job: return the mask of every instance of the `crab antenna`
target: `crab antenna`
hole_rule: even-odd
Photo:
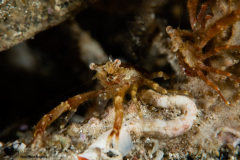
[[[113,58],[111,54],[109,57],[109,61],[112,62],[113,60]]]

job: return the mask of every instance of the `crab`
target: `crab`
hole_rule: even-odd
[[[157,83],[151,80],[159,77],[163,77],[164,79],[168,79],[168,76],[162,72],[158,72],[151,74],[132,66],[133,65],[123,63],[118,59],[114,60],[114,61],[110,59],[106,64],[100,65],[93,63],[90,64],[90,69],[97,72],[93,79],[98,79],[103,88],[102,90],[91,91],[77,95],[73,97],[68,99],[67,101],[61,102],[58,106],[42,117],[35,127],[33,141],[31,145],[32,149],[39,148],[43,143],[44,132],[49,125],[65,112],[69,112],[66,118],[67,119],[71,118],[72,113],[76,112],[76,111],[80,104],[84,103],[84,102],[98,97],[106,100],[112,98],[115,109],[115,120],[114,124],[113,129],[108,137],[107,141],[107,145],[110,146],[114,136],[115,136],[115,149],[118,145],[119,135],[123,120],[123,101],[127,93],[131,93],[131,98],[136,105],[140,113],[141,113],[137,98],[137,93],[140,88],[144,86],[151,88],[156,91],[162,94],[174,94],[178,93],[183,94],[188,94],[188,91],[183,91],[167,90],[162,87]]]
[[[215,90],[225,103],[227,105],[231,105],[229,101],[224,97],[221,91],[217,85],[205,74],[209,72],[216,74],[222,75],[234,80],[236,83],[240,83],[240,79],[234,75],[224,70],[223,70],[206,65],[206,60],[220,54],[226,53],[226,51],[240,51],[240,46],[235,44],[227,43],[221,43],[216,40],[218,36],[227,32],[227,29],[231,28],[233,24],[240,20],[240,6],[239,2],[220,0],[222,1],[207,1],[201,5],[198,15],[197,16],[198,0],[188,0],[187,5],[189,13],[190,22],[192,31],[176,29],[170,26],[165,29],[171,38],[172,46],[171,50],[176,53],[178,59],[181,67],[186,75],[195,77],[197,76],[204,81],[204,82]],[[225,5],[223,11],[223,16],[217,16],[221,11],[217,4],[221,4],[221,3]],[[207,12],[216,13],[215,15],[208,15]],[[213,10],[214,6],[217,11]]]

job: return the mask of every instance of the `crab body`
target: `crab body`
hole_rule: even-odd
[[[143,74],[138,71],[134,68],[125,64],[121,64],[121,61],[118,59],[113,62],[110,61],[103,65],[98,65],[94,63],[91,63],[90,65],[90,69],[92,70],[96,70],[97,72],[94,78],[98,79],[103,87],[106,88],[120,87],[123,85],[131,85],[139,81],[143,75]]]

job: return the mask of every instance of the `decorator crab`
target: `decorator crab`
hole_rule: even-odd
[[[60,104],[55,108],[45,115],[42,118],[38,123],[35,128],[34,134],[34,138],[32,144],[32,148],[37,148],[42,145],[43,141],[44,132],[49,125],[54,121],[63,113],[67,111],[69,112],[66,118],[69,119],[68,115],[72,115],[76,111],[80,104],[86,101],[97,97],[101,98],[106,99],[112,98],[115,109],[115,120],[114,124],[113,129],[108,137],[107,142],[108,147],[115,135],[115,147],[118,146],[119,134],[122,125],[123,119],[123,101],[127,93],[130,93],[133,101],[137,105],[140,112],[140,108],[137,104],[137,95],[138,89],[143,86],[146,86],[162,94],[172,93],[176,93],[181,92],[183,95],[188,93],[184,91],[177,91],[167,90],[160,86],[156,83],[151,80],[158,77],[168,78],[168,76],[162,72],[152,73],[154,74],[149,74],[134,67],[128,64],[124,64],[118,59],[113,61],[110,59],[106,64],[100,65],[93,63],[90,64],[90,69],[97,71],[97,72],[94,78],[98,79],[103,87],[102,90],[91,91],[81,94],[75,96]]]
[[[211,1],[207,1],[201,5],[201,7],[197,15],[199,0],[188,0],[187,4],[192,31],[176,29],[173,29],[170,25],[166,29],[167,33],[170,35],[172,43],[172,51],[176,53],[180,64],[185,74],[191,76],[197,76],[202,79],[205,83],[214,89],[221,97],[225,103],[225,104],[230,105],[229,101],[226,100],[222,94],[218,86],[211,80],[206,76],[207,71],[208,72],[214,73],[228,77],[233,80],[237,83],[240,83],[240,79],[228,72],[223,69],[225,66],[222,65],[220,69],[213,66],[208,66],[206,62],[210,58],[222,54],[228,53],[232,53],[235,51],[239,51],[240,49],[239,43],[235,43],[240,39],[233,36],[239,31],[239,26],[235,25],[240,19],[240,2],[232,0],[228,1],[222,0]]]

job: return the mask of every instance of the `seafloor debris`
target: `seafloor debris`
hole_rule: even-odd
[[[0,158],[3,159],[14,159],[19,153],[23,153],[26,147],[26,144],[22,143],[17,140],[11,143],[9,142],[6,144],[4,144],[0,143]]]
[[[228,147],[232,149],[236,147],[236,146],[240,144],[240,131],[236,130],[236,129],[225,126],[226,127],[221,127],[217,129],[216,133],[216,137],[218,137],[223,145],[228,145]]]

